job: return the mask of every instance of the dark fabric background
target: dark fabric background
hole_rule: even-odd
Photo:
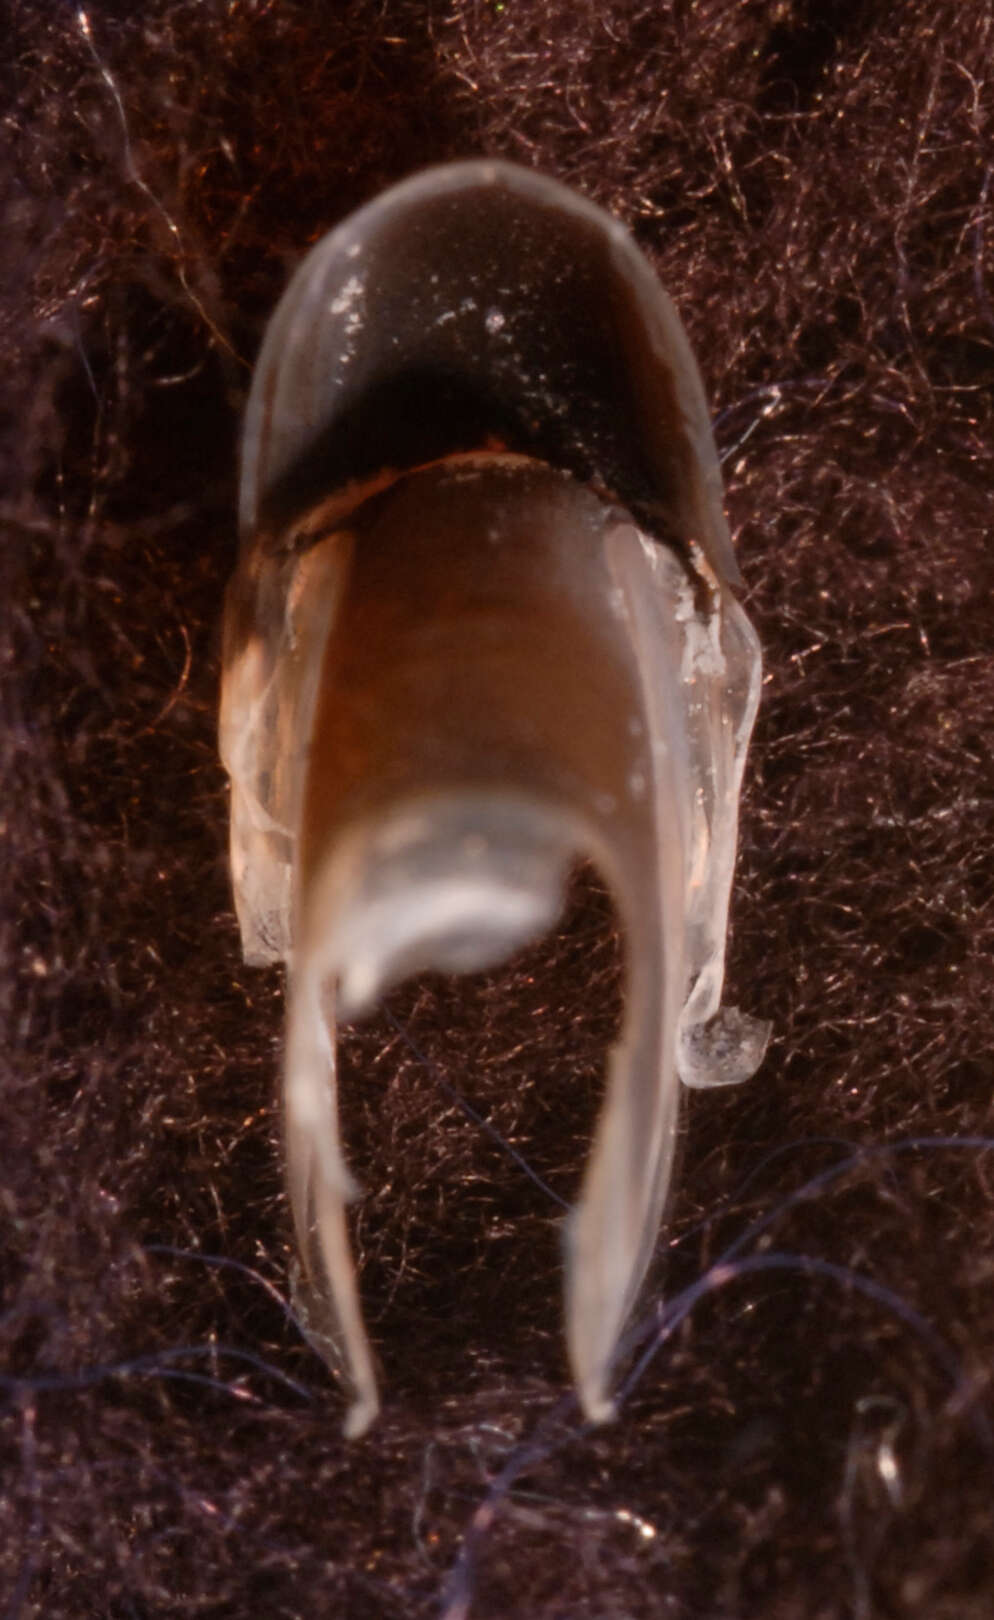
[[[994,779],[992,88],[991,0],[742,0],[149,0],[145,5],[10,0],[0,23],[0,358],[3,938],[0,1614],[7,1620],[149,1620],[153,1617],[540,1620],[988,1620],[993,1612],[991,1370],[994,1347],[994,995]],[[280,974],[242,968],[226,875],[226,788],[215,750],[220,600],[234,558],[237,427],[261,330],[298,256],[346,211],[424,162],[482,152],[517,158],[577,185],[628,222],[678,302],[712,398],[748,605],[764,644],[768,676],[746,784],[730,965],[730,999],[775,1023],[765,1066],[744,1089],[688,1098],[679,1181],[639,1320],[701,1279],[694,1308],[634,1374],[619,1422],[591,1434],[570,1398],[561,1331],[558,1206],[458,1104],[465,1098],[563,1198],[576,1191],[621,1000],[609,900],[584,877],[558,936],[490,979],[410,984],[344,1042],[345,1120],[351,1159],[367,1190],[354,1222],[368,1319],[383,1366],[386,1412],[367,1440],[342,1442],[340,1392],[287,1317],[290,1230],[279,1165]]]

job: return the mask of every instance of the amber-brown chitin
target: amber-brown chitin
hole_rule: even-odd
[[[379,1400],[348,1243],[344,1205],[353,1190],[338,1136],[334,1020],[361,1012],[393,981],[427,966],[457,972],[488,966],[555,923],[571,859],[593,858],[614,891],[625,934],[626,1010],[581,1197],[566,1227],[566,1333],[579,1396],[591,1417],[609,1414],[612,1353],[654,1246],[672,1165],[679,1087],[744,1079],[761,1061],[766,1027],[719,1006],[741,774],[759,691],[759,647],[731,588],[738,578],[721,509],[717,464],[699,377],[675,310],[622,226],[563,187],[510,165],[474,162],[429,171],[387,193],[333,231],[304,261],[271,323],[253,383],[242,452],[242,557],[228,597],[220,745],[232,779],[232,869],[246,957],[289,964],[285,1090],[287,1167],[316,1343],[353,1385],[348,1432],[362,1432]]]

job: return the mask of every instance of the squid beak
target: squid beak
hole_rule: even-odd
[[[610,1416],[612,1357],[655,1244],[673,1163],[679,1087],[744,1080],[761,1062],[769,1027],[720,1005],[741,777],[761,683],[757,638],[730,588],[739,580],[720,503],[720,480],[700,379],[676,312],[625,230],[563,186],[507,164],[470,162],[429,171],[388,192],[323,239],[302,263],[271,323],[256,371],[245,425],[241,493],[242,556],[226,602],[220,748],[232,780],[231,864],[246,960],[288,962],[289,986],[285,1071],[286,1157],[314,1342],[353,1386],[346,1433],[362,1433],[379,1403],[347,1237],[345,1205],[354,1192],[340,1144],[335,1089],[335,1023],[369,1009],[392,983],[427,967],[457,973],[489,968],[555,924],[572,861],[592,859],[612,887],[626,938],[626,1009],[581,1197],[566,1226],[566,1332],[577,1392],[591,1419]]]

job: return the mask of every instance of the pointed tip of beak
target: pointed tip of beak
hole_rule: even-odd
[[[343,1437],[348,1440],[359,1439],[366,1434],[380,1412],[380,1401],[375,1395],[365,1395],[352,1402],[348,1408],[342,1428]]]

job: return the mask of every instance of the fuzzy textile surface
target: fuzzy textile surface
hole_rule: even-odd
[[[0,1053],[0,1615],[5,1620],[325,1620],[907,1620],[989,1620],[994,1611],[994,553],[994,9],[989,0],[599,0],[148,0],[144,5],[9,0],[1,24],[0,360],[3,1047]],[[226,871],[227,787],[215,750],[220,606],[234,560],[238,426],[263,326],[300,254],[343,214],[425,162],[481,153],[512,157],[575,185],[628,222],[682,311],[712,403],[746,598],[764,647],[767,679],[745,785],[727,1000],[774,1022],[768,1058],[747,1086],[687,1098],[677,1183],[621,1372],[625,1400],[613,1426],[585,1428],[568,1386],[560,1297],[559,1203],[576,1195],[621,1004],[620,955],[609,897],[581,873],[557,934],[490,977],[409,982],[343,1040],[343,1130],[365,1194],[353,1217],[365,1310],[383,1372],[384,1414],[364,1441],[341,1439],[342,1393],[293,1324],[277,1091],[282,1033],[282,975],[242,966]]]

